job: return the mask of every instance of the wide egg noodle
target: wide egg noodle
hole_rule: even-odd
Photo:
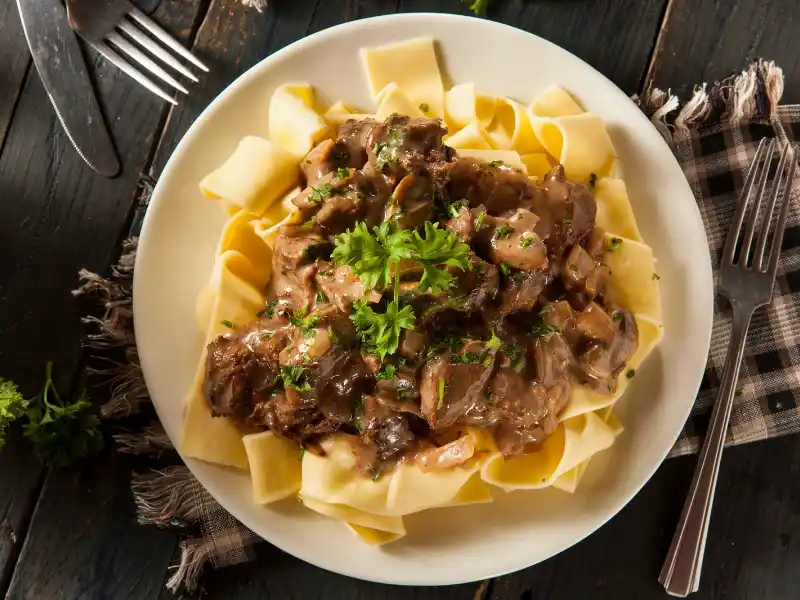
[[[357,437],[339,433],[330,436],[322,441],[321,445],[325,453],[324,457],[308,452],[304,453],[302,464],[302,483],[300,494],[302,498],[309,498],[329,504],[348,506],[374,515],[386,514],[387,497],[392,475],[388,472],[376,481],[360,474],[356,466],[356,459],[353,449],[353,444],[359,442]]]
[[[242,438],[243,433],[230,419],[213,417],[203,390],[205,371],[206,349],[204,348],[198,364],[194,382],[185,402],[183,433],[179,448],[183,455],[209,462],[248,469],[248,461]],[[254,316],[263,306],[263,295],[252,283],[259,276],[247,257],[234,250],[228,250],[217,257],[211,280],[213,293],[204,346],[217,337],[230,331],[229,325],[245,325],[253,321]]]
[[[298,446],[295,442],[269,431],[244,435],[243,442],[247,455],[252,483],[254,503],[263,504],[274,502],[297,494],[301,486],[301,462],[299,458]]]
[[[397,468],[393,476],[389,487],[387,499],[387,510],[389,514],[405,515],[429,509],[448,505],[456,501],[458,493],[467,483],[478,469],[478,465],[474,464],[468,467],[459,466],[432,472],[423,472],[415,463],[401,463]]]
[[[496,454],[483,463],[481,477],[488,483],[503,488],[506,492],[518,489],[539,489],[551,486],[558,478],[595,454],[611,446],[615,438],[616,433],[614,429],[594,413],[587,413],[560,423],[554,434],[544,441],[539,451],[507,460],[500,454]]]
[[[487,133],[481,124],[476,121],[473,121],[451,135],[447,136],[444,140],[445,144],[454,149],[459,151],[459,155],[463,155],[462,150],[492,150],[492,146]]]
[[[572,97],[566,90],[559,86],[553,84],[530,105],[529,109],[531,113],[538,117],[551,118],[570,116],[584,113],[585,111]]]
[[[526,167],[528,175],[542,180],[546,174],[555,166],[548,157],[547,153],[533,153],[521,155],[521,161]]]
[[[432,38],[417,38],[399,43],[378,47],[361,49],[361,55],[371,93],[374,99],[378,102],[378,94],[390,83],[396,83],[412,103],[418,107],[425,104],[428,109],[425,114],[430,117],[440,117],[444,115],[444,89],[433,40]]]
[[[625,183],[621,179],[607,178],[600,178],[595,183],[593,191],[597,202],[596,224],[608,233],[617,236],[641,242],[642,238],[628,197]]]
[[[519,169],[525,171],[525,165],[522,161],[519,154],[515,151],[509,150],[494,150],[472,149],[462,149],[457,151],[459,157],[469,158],[482,163],[490,163],[495,161],[499,161],[505,164]]]
[[[493,498],[490,489],[482,479],[479,472],[474,472],[452,500],[442,505],[442,507],[451,507],[475,504],[493,503]]]
[[[313,88],[306,84],[281,85],[272,95],[269,108],[269,132],[271,140],[292,154],[296,162],[308,153],[316,143],[330,136],[329,125],[318,113],[313,106]]]
[[[218,168],[202,179],[199,190],[206,196],[213,199],[224,199],[229,209],[231,204],[237,206],[256,216],[260,215],[274,202],[300,181],[300,171],[297,158],[276,144],[268,140],[254,136],[247,136],[241,139],[231,156]]]
[[[390,82],[378,95],[379,106],[375,116],[377,120],[383,121],[393,114],[405,115],[411,118],[420,118],[425,116],[418,106],[413,104],[406,95],[395,82]]]
[[[525,106],[507,97],[502,97],[497,100],[496,112],[493,121],[487,128],[487,133],[494,148],[501,150],[514,150],[521,154],[542,151],[542,146],[535,136]]]
[[[599,394],[582,385],[576,384],[573,388],[569,402],[559,414],[559,419],[563,421],[585,413],[592,412],[611,407],[625,392],[630,380],[626,373],[631,369],[635,370],[641,365],[662,339],[663,333],[663,328],[660,323],[645,315],[635,315],[639,336],[637,349],[617,379],[617,388],[614,394],[610,395]]]
[[[482,127],[488,127],[494,118],[497,106],[497,97],[479,94],[474,83],[469,82],[454,86],[445,93],[446,121],[457,129],[466,127],[470,123],[475,122]]]
[[[362,120],[368,118],[374,118],[374,115],[361,112],[339,100],[329,107],[324,114],[325,120],[332,125],[338,126],[350,119],[357,120]]]
[[[351,523],[345,521],[344,525],[363,542],[369,545],[376,546],[380,546],[397,540],[405,536],[405,534],[394,533],[365,527]]]
[[[607,251],[604,260],[611,272],[606,298],[613,303],[620,304],[634,314],[647,316],[658,322],[662,322],[662,309],[657,272],[652,250],[649,246],[631,239],[620,237],[607,233],[606,238]]]
[[[575,492],[589,464],[593,457],[590,457],[560,476],[553,482],[552,487],[571,493]],[[612,406],[596,411],[596,415],[610,427],[615,437],[622,433],[623,427],[613,410]]]

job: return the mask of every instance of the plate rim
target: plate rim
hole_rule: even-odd
[[[478,21],[485,27],[514,32],[535,38],[538,43],[545,44],[557,53],[563,53],[605,81],[618,100],[629,104],[635,109],[639,119],[657,135],[660,144],[665,146],[676,166],[681,168],[668,144],[649,119],[615,83],[584,60],[562,47],[538,35],[507,24],[465,15],[446,13],[414,12],[375,16],[342,23],[316,32],[289,44],[262,59],[235,78],[204,108],[181,138],[164,166],[151,196],[150,205],[168,201],[161,193],[171,176],[176,163],[221,103],[238,88],[259,77],[273,65],[296,53],[302,53],[307,47],[358,29],[366,24],[399,21],[413,21],[421,18],[450,22],[455,26],[462,21]],[[361,580],[403,586],[440,586],[474,582],[505,575],[536,565],[576,545],[594,533],[621,512],[652,478],[654,474],[663,463],[681,432],[682,426],[676,432],[671,444],[651,466],[646,475],[628,494],[621,494],[614,509],[567,545],[531,562],[525,557],[512,561],[508,568],[486,570],[466,577],[400,578],[393,576],[369,576],[350,568],[331,568],[294,549],[288,549],[284,544],[266,538],[262,539],[300,560],[326,570]],[[700,267],[705,271],[709,289],[704,315],[707,326],[699,338],[707,356],[710,347],[713,324],[713,304],[715,296],[711,258],[707,236],[700,211],[688,181],[684,177],[682,182],[687,198],[693,198],[693,216],[706,242]],[[193,467],[204,462],[183,456],[178,450],[175,441],[171,440],[182,460],[208,493],[228,512],[241,523],[255,532],[259,529],[258,524],[226,506],[225,501],[204,480],[207,475],[198,473]],[[139,236],[139,250],[136,257],[133,282],[133,309],[134,329],[137,321],[136,296],[143,294],[136,277],[150,230],[154,227],[152,215],[157,211],[146,210]],[[137,338],[137,344],[145,385],[149,368]],[[698,369],[697,384],[691,386],[696,397],[702,383],[703,371]],[[686,423],[693,406],[693,402],[687,402],[681,422]],[[160,420],[162,415],[148,384],[148,393]]]

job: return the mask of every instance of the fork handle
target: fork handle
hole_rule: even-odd
[[[670,595],[684,597],[698,590],[701,569],[714,495],[726,433],[731,411],[748,329],[754,309],[750,307],[744,307],[737,303],[732,303],[733,311],[732,333],[729,350],[718,395],[687,498],[666,559],[659,576],[659,581]]]

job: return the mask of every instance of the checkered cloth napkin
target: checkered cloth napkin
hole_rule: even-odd
[[[668,93],[656,89],[634,99],[670,144],[697,200],[706,229],[714,268],[719,266],[719,256],[741,188],[759,140],[767,135],[790,141],[800,140],[800,106],[777,106],[783,89],[783,72],[772,63],[758,61],[741,74],[710,86],[699,87],[685,105]],[[800,196],[800,181],[795,183],[772,305],[755,313],[749,334],[727,440],[728,444],[738,444],[800,431],[800,213],[796,202]],[[184,535],[177,567],[167,586],[171,590],[195,591],[203,568],[209,562],[217,568],[253,559],[252,546],[261,539],[231,516],[208,494],[179,460],[158,420],[145,429],[114,435],[119,452],[151,456],[157,469],[133,475],[132,487],[140,523],[175,528]],[[127,240],[119,263],[107,279],[83,270],[80,274],[82,286],[74,294],[93,296],[105,305],[105,314],[84,319],[94,329],[86,344],[102,351],[108,364],[109,351],[117,361],[95,372],[111,379],[111,399],[100,411],[105,420],[118,419],[139,413],[154,415],[140,369],[133,331],[131,289],[136,240]],[[731,330],[731,312],[725,301],[717,299],[708,366],[692,413],[670,456],[696,453],[706,430],[725,361]],[[154,181],[143,178],[142,197],[131,234],[137,234]]]

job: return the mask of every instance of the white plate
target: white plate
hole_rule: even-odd
[[[372,107],[358,49],[423,36],[437,39],[444,69],[453,82],[475,81],[480,90],[529,102],[551,84],[561,84],[606,121],[624,169],[624,176],[643,237],[655,250],[664,303],[665,340],[647,361],[618,405],[625,431],[611,449],[593,460],[585,479],[574,496],[557,490],[512,493],[496,492],[495,504],[430,511],[407,518],[408,537],[381,550],[362,544],[338,522],[319,516],[291,500],[266,507],[253,504],[248,476],[188,458],[185,462],[204,486],[236,518],[282,550],[331,571],[371,581],[415,585],[440,585],[479,580],[527,567],[568,548],[598,528],[622,508],[652,475],[676,440],[698,390],[708,351],[712,317],[712,274],[704,230],[692,193],[679,167],[660,135],[622,91],[578,58],[541,38],[495,22],[442,14],[409,14],[356,21],[314,34],[270,56],[237,79],[199,117],[173,153],[155,189],[141,234],[134,281],[134,309],[137,343],[148,388],[163,425],[174,443],[181,437],[182,401],[191,383],[203,342],[195,322],[195,297],[211,273],[217,239],[224,221],[221,209],[198,193],[198,181],[232,151],[240,137],[249,134],[267,136],[267,106],[275,87],[289,81],[310,81],[326,100],[342,99],[357,106]]]

